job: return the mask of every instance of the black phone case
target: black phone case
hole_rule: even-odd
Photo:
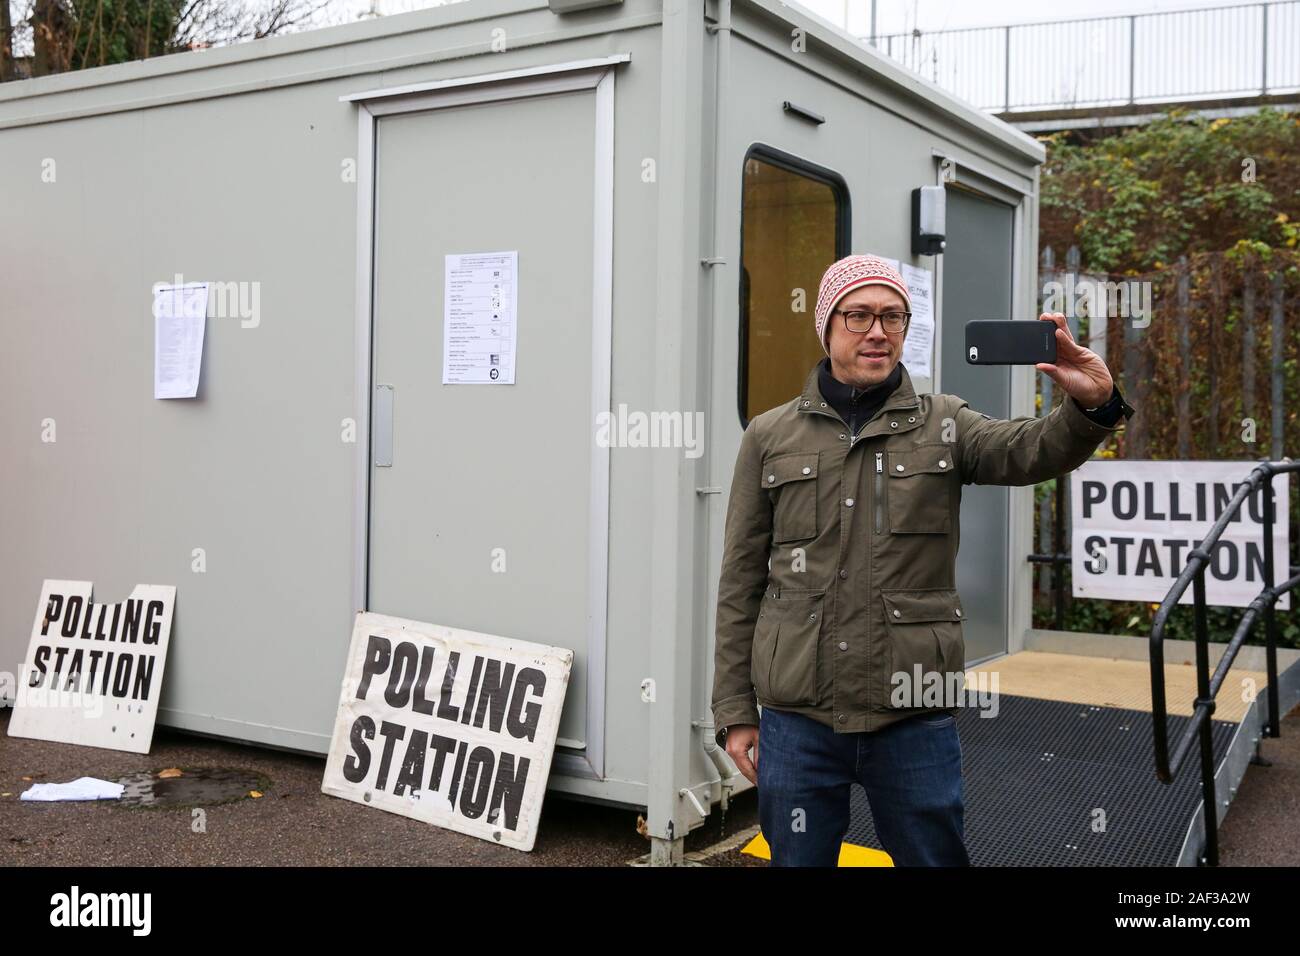
[[[968,364],[989,365],[1031,365],[1039,363],[1055,363],[1057,356],[1055,332],[1056,323],[1040,320],[975,320],[967,323],[965,329],[966,360]]]

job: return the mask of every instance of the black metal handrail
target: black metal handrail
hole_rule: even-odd
[[[1273,479],[1276,474],[1300,471],[1300,461],[1262,462],[1252,470],[1204,539],[1190,553],[1189,558],[1155,615],[1149,643],[1151,671],[1152,713],[1157,777],[1164,783],[1171,783],[1189,755],[1193,736],[1199,736],[1202,782],[1203,812],[1206,841],[1203,863],[1218,866],[1217,814],[1211,717],[1218,692],[1238,652],[1262,611],[1265,619],[1269,717],[1267,737],[1281,736],[1277,676],[1275,603],[1279,596],[1300,585],[1300,574],[1295,574],[1282,584],[1274,586],[1273,530],[1275,515]],[[1261,486],[1265,487],[1263,538],[1265,588],[1248,605],[1212,676],[1209,675],[1205,586],[1205,572],[1214,549],[1229,522],[1237,516],[1245,500]],[[1197,692],[1192,716],[1177,741],[1171,761],[1169,753],[1163,645],[1166,620],[1189,585],[1193,587]]]

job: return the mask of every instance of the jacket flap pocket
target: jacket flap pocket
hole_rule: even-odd
[[[957,589],[947,588],[933,589],[881,589],[881,596],[884,604],[886,620],[893,623],[903,623],[937,621],[960,621],[964,618]]]
[[[941,474],[952,472],[954,467],[953,454],[954,445],[945,443],[921,445],[909,449],[890,450],[888,474],[893,477],[906,477],[911,475],[928,473]]]
[[[774,456],[763,462],[762,485],[766,488],[774,488],[791,481],[816,478],[818,469],[818,453],[791,453]]]

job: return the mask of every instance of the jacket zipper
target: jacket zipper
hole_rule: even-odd
[[[881,534],[881,524],[882,510],[881,506],[883,463],[883,452],[875,452],[875,534]]]

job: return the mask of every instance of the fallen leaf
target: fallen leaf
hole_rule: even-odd
[[[249,791],[249,796],[255,799],[263,796],[262,792],[255,790],[251,790],[253,791]]]
[[[161,771],[158,775],[160,779],[166,779],[175,778],[183,776],[183,771],[177,768],[168,768]]]

